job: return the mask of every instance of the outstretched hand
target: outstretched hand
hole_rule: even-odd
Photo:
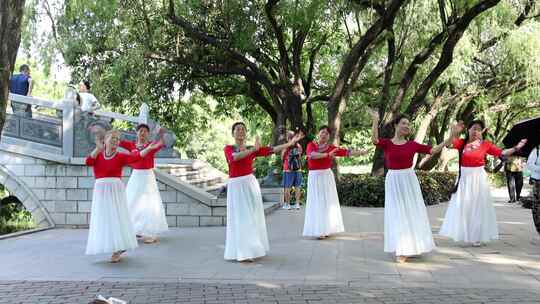
[[[373,121],[379,121],[380,117],[378,111],[375,110],[371,108],[368,108],[368,112],[370,115]]]
[[[523,139],[514,147],[518,150],[519,150],[527,143],[527,139]]]
[[[105,146],[104,143],[104,139],[100,136],[96,136],[95,139],[96,150],[99,152],[104,150]]]
[[[291,141],[294,145],[295,144],[304,138],[305,136],[303,132],[300,132],[296,134]]]
[[[464,122],[460,120],[452,125],[451,129],[451,133],[453,137],[458,137],[459,135],[465,128]]]
[[[261,144],[260,137],[258,136],[256,136],[254,146],[254,150],[257,151],[261,148]]]
[[[150,150],[154,150],[160,147],[162,143],[160,142],[154,142],[149,145]]]

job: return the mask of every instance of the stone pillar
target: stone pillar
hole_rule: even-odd
[[[62,104],[62,147],[63,155],[69,157],[73,157],[74,137],[74,114],[76,99],[76,93],[73,88],[68,88],[65,93],[64,98]]]

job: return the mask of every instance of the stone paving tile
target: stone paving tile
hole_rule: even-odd
[[[408,303],[423,304],[434,303],[439,304],[462,303],[466,304],[485,303],[540,303],[540,291],[517,289],[418,287],[413,288],[397,287],[398,288],[334,285],[289,285],[237,284],[186,282],[144,282],[76,281],[0,281],[0,304],[17,304],[30,303],[35,304],[78,303],[87,304],[99,294],[108,297],[115,297],[126,301],[131,304],[147,303],[197,303],[206,304],[217,303],[274,304],[321,303],[343,304],[353,303],[403,304]]]

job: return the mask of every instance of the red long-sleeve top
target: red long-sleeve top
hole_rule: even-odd
[[[461,166],[466,167],[483,167],[485,164],[485,158],[487,154],[497,157],[500,157],[503,151],[491,142],[486,140],[482,140],[478,145],[470,145],[465,146],[461,159]],[[461,149],[464,143],[464,139],[453,139],[453,147],[456,149]]]
[[[233,178],[248,175],[253,173],[253,162],[256,157],[267,156],[273,153],[273,147],[262,147],[258,150],[239,160],[234,160],[233,153],[240,152],[235,145],[227,145],[224,149],[224,153],[228,164],[229,170],[229,177]]]
[[[337,150],[334,156],[341,157],[350,156],[350,150],[344,148],[340,148],[330,144],[328,145],[320,145],[314,142],[310,142],[307,146],[306,150],[306,154],[308,162],[308,170],[319,170],[328,169],[332,167],[332,157],[326,157],[315,159],[311,158],[311,153],[313,152],[324,153],[328,153],[334,150]]]
[[[154,168],[155,162],[154,164],[155,155],[163,146],[163,144],[160,144],[159,147],[150,151],[139,161],[130,164],[128,165],[134,169],[150,169]],[[121,141],[119,146],[131,152],[139,151],[140,152],[154,142],[150,142],[138,149],[135,142],[129,141]]]
[[[129,154],[117,152],[112,158],[106,159],[103,152],[99,152],[95,158],[88,156],[85,161],[86,165],[93,167],[94,175],[96,179],[103,178],[115,177],[120,178],[122,175],[122,171],[123,167],[127,165],[141,160],[140,152],[136,151]]]
[[[408,141],[404,144],[398,145],[394,144],[390,139],[383,138],[379,138],[376,145],[382,149],[384,153],[385,166],[389,169],[395,170],[406,169],[411,168],[413,164],[413,158],[416,153],[431,154],[432,146],[420,144],[414,141]]]

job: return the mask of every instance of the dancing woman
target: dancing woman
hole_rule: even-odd
[[[96,137],[96,147],[86,159],[86,165],[93,167],[95,182],[93,193],[91,215],[86,251],[86,255],[91,255],[112,252],[111,263],[119,262],[122,254],[127,250],[137,248],[137,243],[127,208],[125,187],[121,179],[123,167],[130,163],[136,162],[153,150],[157,148],[158,144],[152,144],[141,151],[129,154],[119,153],[117,149],[121,134],[115,130],[106,132],[104,143]]]
[[[253,146],[246,146],[246,125],[241,122],[235,122],[232,127],[232,134],[235,141],[235,145],[228,145],[223,149],[229,168],[229,178],[227,186],[227,216],[226,239],[224,259],[250,262],[259,257],[265,256],[269,248],[262,198],[258,182],[253,173],[253,162],[255,158],[269,155],[295,145],[303,137],[299,135],[295,136],[292,140],[285,144],[273,147],[267,146],[261,146],[258,136]]]
[[[452,238],[456,242],[472,243],[473,246],[480,246],[482,242],[498,239],[498,230],[495,211],[486,172],[484,168],[486,155],[491,155],[497,157],[510,156],[525,145],[526,139],[522,140],[513,148],[502,150],[489,141],[483,139],[483,134],[486,130],[484,122],[480,120],[474,120],[468,124],[465,139],[453,139],[453,147],[459,150],[459,173],[455,191],[452,196],[442,225],[438,234]]]
[[[317,141],[310,142],[307,147],[306,152],[308,163],[308,177],[307,196],[303,236],[310,237],[316,237],[321,240],[332,234],[343,232],[344,228],[341,210],[335,182],[334,174],[331,169],[334,157],[343,157],[363,155],[368,152],[364,150],[355,150],[340,148],[328,143],[330,136],[330,129],[326,126],[322,126],[319,130]]]
[[[164,143],[163,136],[165,131],[160,128],[160,141],[152,143],[149,139],[150,130],[148,125],[144,124],[139,124],[136,129],[137,133],[137,138],[136,142],[128,141],[121,141],[119,146],[131,152],[142,151],[151,144],[155,144],[156,148],[147,153],[142,159],[136,162],[129,164],[133,169],[129,180],[126,187],[127,199],[127,203],[130,216],[136,235],[143,237],[144,243],[150,244],[158,242],[157,235],[168,230],[168,226],[165,213],[156,178],[153,171],[155,154],[163,147]]]
[[[416,153],[429,154],[435,154],[441,151],[444,146],[450,144],[453,136],[457,136],[462,128],[462,124],[456,124],[452,129],[451,136],[442,143],[434,147],[421,144],[407,138],[410,133],[409,120],[403,115],[399,115],[392,123],[394,130],[394,135],[392,139],[379,138],[378,132],[379,116],[377,112],[371,111],[373,121],[372,128],[372,142],[384,151],[385,166],[388,170],[385,180],[384,240],[384,252],[395,253],[397,262],[404,263],[408,257],[430,252],[435,248],[430,224],[418,179],[413,168],[413,159]]]

